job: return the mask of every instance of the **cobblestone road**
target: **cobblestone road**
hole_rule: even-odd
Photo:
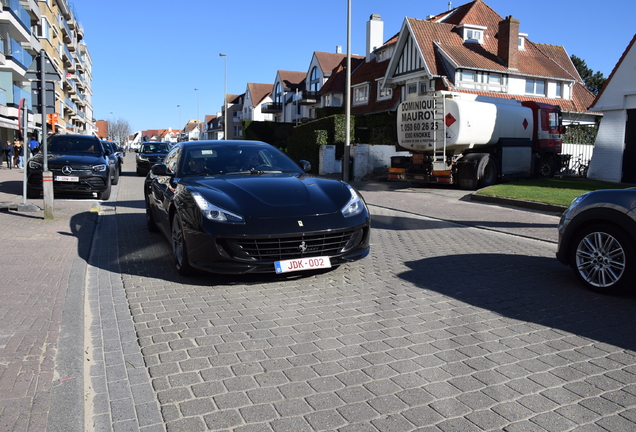
[[[447,431],[632,431],[636,429],[636,337],[634,333],[636,301],[633,297],[604,297],[580,289],[570,271],[554,259],[555,244],[421,216],[410,197],[408,213],[381,206],[382,198],[373,191],[364,192],[373,212],[373,253],[362,261],[321,274],[290,277],[200,275],[184,279],[173,268],[167,241],[159,234],[149,234],[145,228],[141,177],[123,176],[115,212],[102,218],[116,218],[117,247],[122,280],[141,350],[168,431]],[[539,219],[548,227],[555,220],[528,213],[516,229]]]

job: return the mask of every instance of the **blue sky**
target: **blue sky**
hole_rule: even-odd
[[[85,40],[92,58],[92,81],[94,117],[98,120],[123,119],[129,122],[133,130],[180,128],[189,120],[218,112],[223,102],[224,84],[224,59],[218,53],[227,53],[227,93],[243,94],[247,82],[273,83],[277,70],[307,71],[313,51],[334,52],[339,44],[346,53],[347,0],[325,0],[317,2],[302,0],[279,0],[272,2],[257,0],[228,1],[208,0],[110,0],[106,2],[91,0],[71,0],[78,20],[84,26]],[[520,20],[520,31],[536,42],[563,46],[569,54],[582,58],[590,68],[608,76],[636,32],[631,22],[636,13],[636,1],[560,0],[485,0],[502,17],[510,15]],[[399,32],[405,17],[422,18],[448,10],[448,0],[352,0],[351,53],[364,55],[366,23],[371,14],[379,14],[384,22],[384,40]],[[453,0],[453,7],[470,2]]]

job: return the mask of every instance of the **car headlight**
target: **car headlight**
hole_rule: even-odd
[[[344,217],[351,217],[360,214],[366,208],[362,200],[355,190],[349,185],[347,185],[351,194],[351,197],[347,204],[343,207],[341,211]]]
[[[107,167],[108,166],[104,164],[100,164],[92,167],[93,171],[96,172],[102,172],[106,171]]]
[[[138,155],[138,160],[141,161],[148,161],[148,158],[144,156]]]
[[[35,170],[39,170],[43,169],[43,167],[42,163],[35,161],[31,160],[30,162],[29,160],[28,167],[31,169]]]
[[[193,192],[192,195],[199,208],[207,219],[217,222],[226,223],[242,224],[244,221],[243,217],[214,205],[201,196],[198,192]]]

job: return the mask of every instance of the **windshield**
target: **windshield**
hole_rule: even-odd
[[[102,149],[100,143],[97,139],[89,136],[85,137],[69,136],[65,136],[57,136],[51,139],[48,147],[50,152],[55,153],[66,153],[75,154],[79,153],[86,154],[102,154]]]
[[[182,175],[186,176],[248,174],[284,173],[303,173],[298,165],[283,153],[272,146],[266,145],[242,144],[211,144],[209,145],[199,145],[185,146],[184,151],[182,169]]]
[[[144,153],[168,153],[170,149],[168,144],[164,143],[155,143],[151,144],[144,144],[139,152]]]

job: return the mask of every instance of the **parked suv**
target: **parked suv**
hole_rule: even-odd
[[[111,193],[110,150],[104,148],[101,142],[97,137],[85,135],[68,135],[55,135],[49,138],[47,148],[48,169],[52,172],[54,192],[71,193],[85,193],[96,192],[99,200],[108,200]],[[28,161],[27,168],[27,198],[38,198],[42,191],[43,152],[41,151]]]

